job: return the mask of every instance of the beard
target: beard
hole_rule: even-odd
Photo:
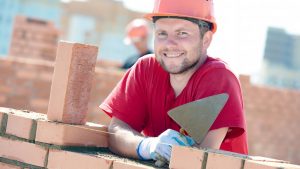
[[[200,61],[202,57],[199,57],[199,59],[192,61],[191,61],[186,58],[184,59],[182,63],[174,68],[172,68],[168,67],[162,59],[158,60],[158,61],[165,71],[166,71],[171,74],[182,74],[189,71],[194,69],[195,67],[199,65]]]
[[[184,57],[182,61],[181,62],[176,64],[176,62],[174,63],[170,62],[169,65],[167,61],[162,58],[164,57],[163,55],[164,51],[160,52],[156,51],[155,54],[157,56],[156,59],[164,70],[169,73],[172,74],[176,75],[180,74],[184,74],[190,71],[194,71],[200,67],[204,62],[206,59],[206,53],[202,53],[202,47],[200,44],[196,44],[189,52],[184,51],[185,55],[190,55],[188,56],[181,56]]]

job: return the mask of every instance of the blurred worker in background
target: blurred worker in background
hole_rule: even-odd
[[[153,53],[152,52],[148,46],[149,35],[150,29],[148,24],[146,20],[142,19],[134,19],[127,25],[126,30],[126,36],[124,40],[124,43],[128,45],[133,45],[135,48],[137,52],[137,54],[128,58],[124,63],[121,68],[126,69],[132,67],[139,58],[147,54]]]

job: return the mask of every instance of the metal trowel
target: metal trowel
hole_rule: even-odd
[[[229,97],[227,93],[223,93],[221,94],[215,95],[200,99],[174,108],[168,111],[168,115],[183,129],[199,144],[202,142],[208,131],[211,126],[223,108],[227,101]]]

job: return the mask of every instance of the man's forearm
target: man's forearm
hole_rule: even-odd
[[[201,144],[197,144],[196,147],[200,148],[205,148],[220,149],[220,147],[228,131],[228,127],[224,127],[222,128],[221,128],[209,131],[204,139]]]
[[[109,126],[108,131],[111,133],[109,137],[109,147],[111,151],[117,154],[118,154],[129,157],[138,158],[137,156],[136,149],[141,140],[144,138],[141,134],[133,129],[128,125],[122,121],[114,117],[113,117]]]

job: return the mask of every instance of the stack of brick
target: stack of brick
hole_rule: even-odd
[[[41,20],[18,15],[15,17],[13,31],[9,53],[13,57],[24,57],[37,58],[51,61],[55,61],[55,56],[59,32],[52,22],[48,21]]]
[[[74,43],[60,42],[58,49],[53,79],[52,80],[50,99],[47,115],[26,111],[21,111],[4,108],[0,109],[1,128],[0,147],[0,162],[1,167],[12,168],[47,168],[51,169],[72,168],[111,168],[113,162],[112,157],[108,158],[104,156],[111,156],[106,149],[98,149],[101,148],[106,148],[108,144],[108,135],[107,128],[104,126],[86,122],[87,111],[94,73],[98,48],[94,46]],[[121,169],[123,164],[120,160],[116,165],[120,165]],[[92,147],[91,149],[86,147]]]
[[[26,109],[38,112],[45,113],[47,112],[50,94],[51,82],[54,70],[54,62],[42,60],[16,57],[9,57],[7,58],[0,58],[0,106],[11,107],[17,109]],[[107,96],[124,74],[124,71],[111,68],[111,69],[100,67],[96,67],[95,74],[91,91],[90,100],[88,107],[88,120],[98,123],[108,124],[109,118],[105,114],[100,112],[98,106]]]
[[[52,169],[145,169],[156,168],[153,161],[139,161],[120,157],[113,154],[107,149],[108,139],[107,127],[99,124],[87,123],[83,125],[74,125],[48,121],[45,114],[38,113],[22,110],[18,110],[0,107],[0,168],[3,169],[41,169],[45,168]],[[250,156],[217,150],[205,149],[200,149],[174,146],[172,150],[170,165],[163,168],[182,169],[300,169],[300,166],[287,163],[286,161],[278,160],[267,158]]]
[[[84,125],[73,125],[48,121],[46,115],[32,112],[5,108],[0,108],[1,129],[0,146],[0,167],[6,165],[11,166],[7,168],[58,168],[73,168],[72,165],[78,165],[77,168],[85,168],[84,165],[90,165],[85,163],[81,164],[75,158],[90,159],[91,163],[101,164],[105,164],[109,165],[109,162],[102,158],[93,157],[89,157],[89,155],[66,151],[71,146],[80,146],[84,147],[88,146],[97,147],[107,147],[107,128],[102,125],[91,123],[87,123]],[[70,159],[74,160],[67,162]],[[57,161],[58,158],[61,161]]]

